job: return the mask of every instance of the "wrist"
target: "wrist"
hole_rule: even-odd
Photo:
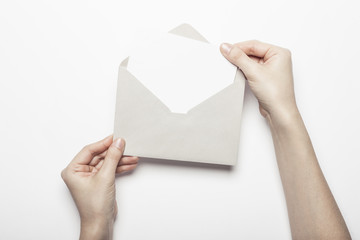
[[[296,104],[291,107],[282,109],[278,109],[271,112],[270,112],[266,118],[270,126],[271,127],[282,128],[286,127],[291,126],[300,119],[301,119],[301,116]]]
[[[113,228],[114,220],[112,219],[103,218],[99,217],[100,218],[88,219],[81,219],[81,226],[80,239],[98,239],[105,240],[112,239]]]

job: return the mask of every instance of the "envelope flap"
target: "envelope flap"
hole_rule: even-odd
[[[185,23],[186,24],[182,24],[175,28],[169,31],[169,33],[175,34],[181,36],[196,40],[205,42],[209,42],[203,36],[190,25]]]
[[[145,117],[149,109],[157,115],[161,113],[161,114],[165,114],[170,113],[168,107],[164,104],[150,91],[139,81],[126,69],[120,66],[118,74],[117,99],[117,106],[122,106],[127,104],[132,105],[135,100],[138,106],[141,106],[141,109],[132,109],[137,111],[139,115],[141,112]],[[117,109],[118,112],[122,110]]]

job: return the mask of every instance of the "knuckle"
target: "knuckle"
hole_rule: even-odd
[[[255,45],[251,45],[253,46],[250,46],[249,50],[249,54],[251,55],[255,55],[256,50]]]
[[[108,149],[107,157],[111,157],[110,158],[112,157],[117,153],[118,149],[116,147],[112,146]]]
[[[81,151],[86,153],[94,157],[95,154],[93,150],[92,149],[92,145],[90,144],[88,144],[84,146]]]
[[[284,54],[288,57],[291,57],[292,54],[290,50],[286,48],[283,49]]]
[[[89,145],[85,145],[82,149],[82,151],[89,151],[90,146]]]
[[[66,181],[67,177],[65,176],[67,175],[66,172],[66,168],[61,171],[61,176],[64,181]]]
[[[102,146],[106,149],[107,148],[110,146],[106,145],[105,141],[101,141]]]
[[[239,59],[239,57],[240,59],[242,55],[242,51],[239,51],[241,50],[237,47],[233,47],[230,52],[229,55],[230,59],[234,60],[235,61]]]
[[[108,151],[108,154],[107,154],[109,158],[115,158],[121,155],[122,155],[122,150],[117,148],[118,147],[112,146],[111,146]]]
[[[253,45],[253,46],[261,43],[259,40],[255,39],[251,40],[251,42]]]
[[[255,55],[256,51],[257,46],[256,48],[256,46],[260,44],[260,41],[255,39],[254,39],[250,41],[251,45],[249,48],[249,51],[250,55]]]
[[[256,39],[252,39],[247,41],[245,41],[249,44],[256,44],[260,43],[260,41]]]

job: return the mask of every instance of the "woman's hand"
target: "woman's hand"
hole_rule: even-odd
[[[117,139],[113,142],[112,135],[100,141],[86,146],[75,156],[75,157],[66,168],[62,171],[61,176],[68,187],[74,200],[79,212],[81,220],[81,230],[80,239],[111,239],[113,223],[117,214],[117,207],[115,195],[115,174],[132,170],[136,168],[138,161],[138,157],[123,156],[125,141],[121,139]]]
[[[220,49],[225,58],[235,65],[240,68],[246,77],[249,85],[259,102],[260,113],[267,118],[279,118],[286,117],[286,115],[297,110],[294,92],[292,68],[291,55],[290,51],[286,49],[257,41],[253,40],[251,41],[242,42],[231,45],[227,43],[222,44]]]
[[[267,118],[272,133],[276,156],[287,205],[291,230],[293,239],[351,239],[348,229],[334,198],[324,177],[312,146],[311,141],[296,105],[294,93],[291,57],[290,51],[279,47],[256,41],[248,41],[232,45],[228,44],[221,44],[221,51],[227,59],[242,70],[246,77],[249,85],[258,100],[261,114]]]

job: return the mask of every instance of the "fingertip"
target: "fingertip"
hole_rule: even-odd
[[[125,165],[129,165],[138,163],[139,158],[138,157],[130,156],[123,156],[120,160],[118,164],[118,166]]]
[[[138,165],[137,163],[135,164],[129,165],[128,169],[127,170],[127,171],[131,171],[135,169]]]
[[[112,144],[112,146],[120,150],[122,150],[124,147],[125,143],[124,139],[120,138],[118,138],[114,140]]]
[[[104,137],[103,142],[107,147],[111,145],[113,141],[113,134],[110,134],[112,135],[108,135],[105,139]]]
[[[228,56],[233,46],[232,44],[228,43],[223,43],[220,45],[220,49],[221,53],[225,56]]]
[[[130,165],[133,164],[137,164],[139,160],[139,158],[135,156],[134,156],[130,158],[132,159],[131,160]]]
[[[252,74],[253,74],[254,70],[255,65],[256,67],[256,62],[255,62],[249,58],[249,57],[240,47],[236,46],[234,46],[228,56],[225,57],[233,64],[242,70],[246,77],[250,77],[247,75]]]
[[[111,138],[112,140],[113,134],[111,134],[106,137],[104,138],[106,139]]]
[[[129,165],[124,165],[117,167],[116,172],[117,173],[121,173],[128,172],[133,170],[137,167],[137,163]]]

